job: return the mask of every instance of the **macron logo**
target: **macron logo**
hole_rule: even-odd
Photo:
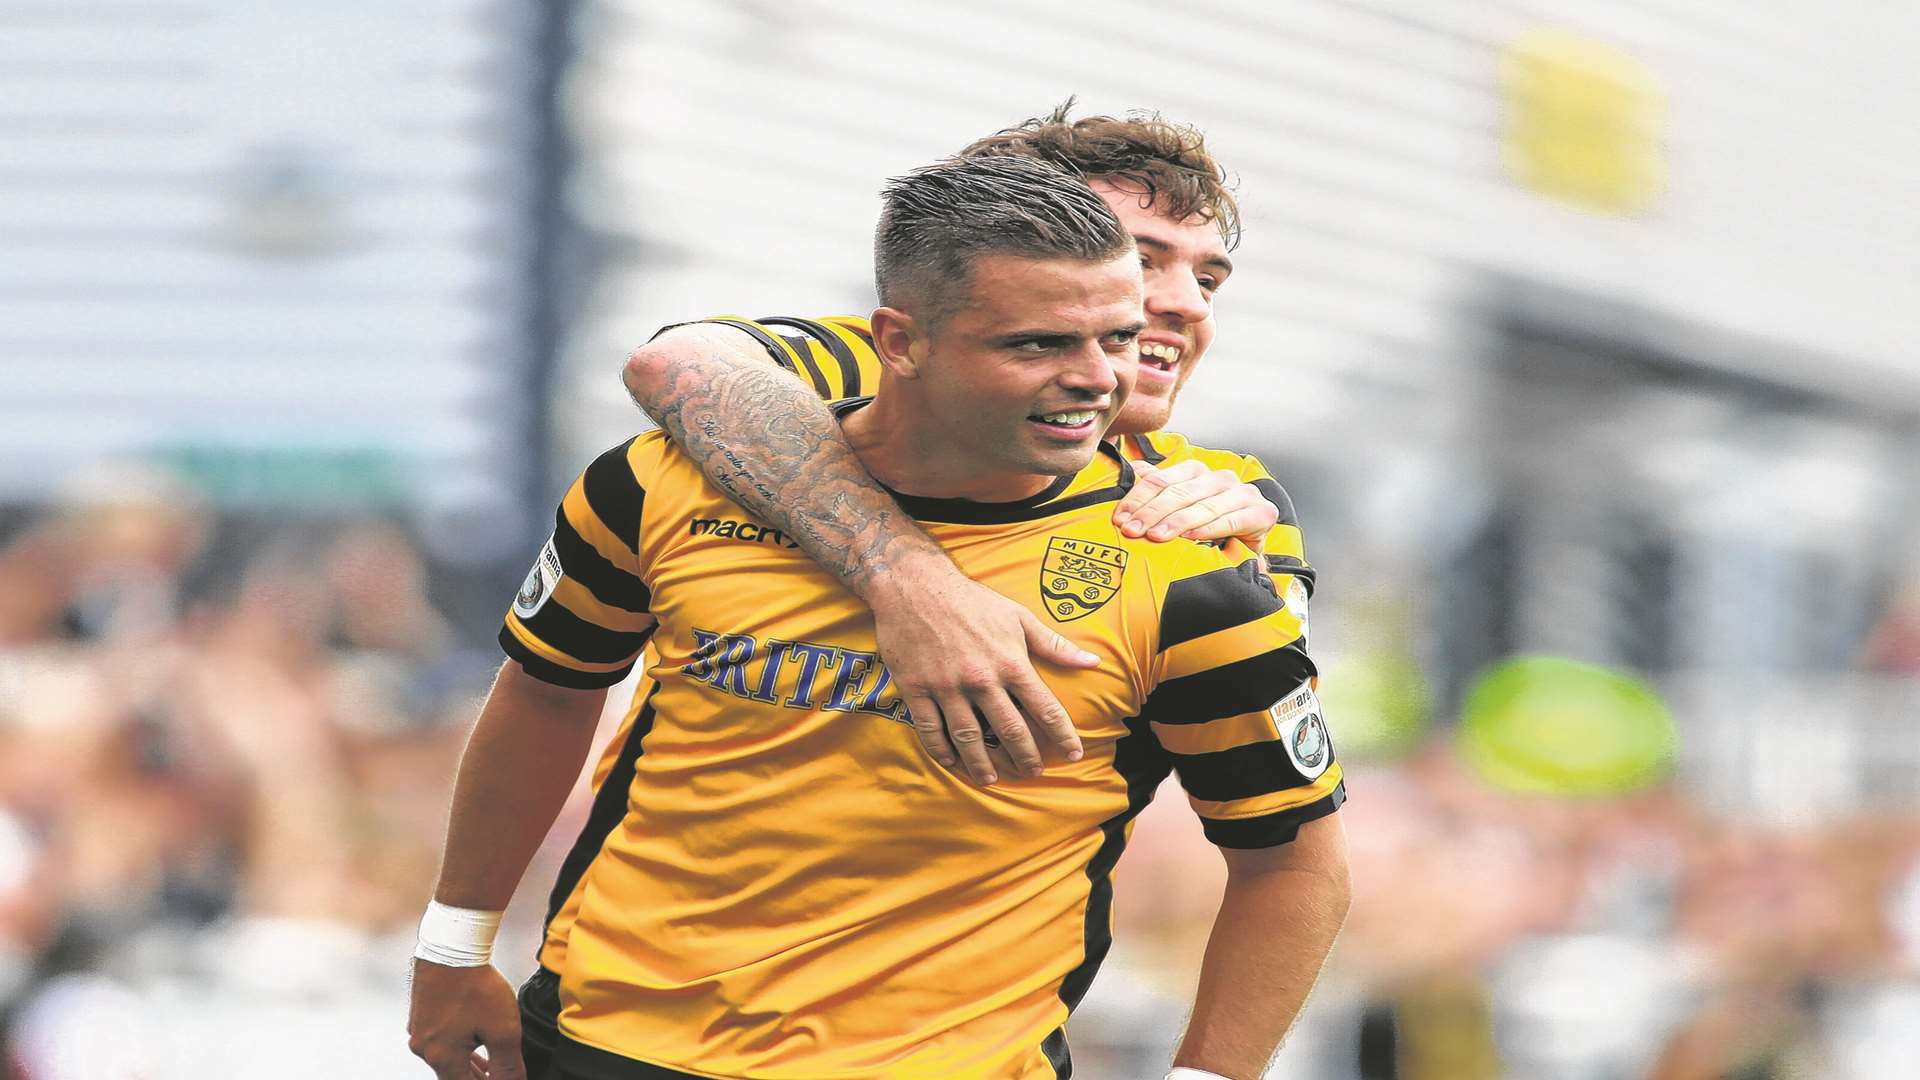
[[[752,543],[764,543],[795,550],[800,546],[782,531],[751,522],[726,519],[696,519],[690,521],[689,533],[693,536],[712,536]]]

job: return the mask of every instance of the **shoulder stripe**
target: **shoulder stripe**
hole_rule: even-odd
[[[1155,687],[1141,709],[1140,718],[1155,724],[1197,724],[1266,709],[1290,691],[1318,673],[1304,650],[1297,643],[1191,675],[1167,680]]]
[[[626,632],[647,632],[655,626],[655,619],[650,613],[633,611],[603,603],[576,578],[562,575],[554,589],[554,599],[587,621],[610,630]]]
[[[1326,771],[1310,784],[1268,790],[1264,793],[1237,800],[1207,800],[1188,794],[1190,804],[1200,817],[1221,820],[1246,819],[1296,808],[1313,802],[1331,791],[1344,780],[1341,763],[1337,760],[1330,763]]]
[[[712,324],[730,326],[741,330],[755,339],[777,365],[797,374],[797,360],[793,353],[778,339],[750,321],[732,316],[718,316],[700,321]]]
[[[841,375],[841,388],[839,397],[857,396],[869,391],[861,387],[860,368],[856,357],[843,339],[827,326],[815,321],[794,317],[770,317],[762,321],[793,326],[806,332],[823,345],[838,365]]]
[[[1146,435],[1137,434],[1126,437],[1131,443],[1136,454],[1140,459],[1151,465],[1158,465],[1165,460],[1165,454],[1158,450]]]
[[[627,662],[591,663],[573,658],[542,641],[526,628],[515,613],[510,612],[504,619],[505,628],[517,639],[520,645],[542,659],[577,672],[603,673],[627,667]]]
[[[796,357],[810,355],[811,351],[808,338],[797,334],[791,335],[782,333],[776,335],[785,345],[790,352]]]
[[[756,338],[775,360],[790,371],[806,378],[811,382],[819,396],[826,398],[831,396],[831,389],[810,354],[810,350],[793,350],[779,337],[770,333],[758,324],[748,320],[732,318],[717,318],[709,321],[739,328]]]
[[[1263,566],[1254,559],[1247,559],[1237,565],[1174,581],[1169,585],[1161,616],[1160,650],[1164,651],[1179,644],[1264,617],[1282,609],[1283,604]]]
[[[1235,473],[1244,483],[1255,484],[1263,480],[1274,480],[1273,476],[1256,456],[1241,454],[1231,451],[1219,451],[1196,447],[1192,451],[1203,460],[1212,459],[1223,459],[1214,468],[1226,468]]]
[[[1265,556],[1270,575],[1283,575],[1312,576],[1313,570],[1303,560],[1291,555],[1270,553]]]
[[[638,435],[595,458],[582,476],[582,486],[589,506],[602,523],[629,549],[637,552],[644,494],[628,458],[628,453]]]
[[[871,331],[864,317],[843,316],[830,316],[824,320],[830,324],[844,329],[853,334],[863,342],[869,349],[873,349],[873,339]]]
[[[1261,710],[1200,724],[1184,725],[1162,725],[1151,730],[1166,750],[1177,755],[1191,756],[1232,749],[1247,744],[1278,739],[1280,735],[1271,710]]]
[[[1297,515],[1291,498],[1278,482],[1270,478],[1262,478],[1251,481],[1254,487],[1279,512],[1278,525],[1298,526]]]
[[[811,347],[796,350],[808,377],[818,396],[827,401],[835,398],[832,386],[813,354]]]
[[[1269,615],[1178,644],[1163,652],[1158,682],[1163,683],[1216,668],[1231,661],[1253,656],[1292,643],[1300,637],[1299,620],[1289,612],[1279,610]]]
[[[1183,788],[1192,798],[1212,802],[1230,802],[1312,785],[1313,781],[1300,776],[1290,760],[1285,744],[1277,739],[1250,743],[1229,749],[1176,758],[1175,763]]]
[[[609,629],[588,621],[566,607],[557,599],[551,598],[531,617],[514,614],[524,628],[537,639],[559,653],[585,664],[600,665],[625,663],[637,655],[651,635],[651,631],[629,632]]]
[[[805,375],[818,396],[825,400],[835,400],[845,395],[837,393],[825,370],[820,366],[816,351],[816,344],[812,338],[802,335],[793,336],[779,335],[780,339],[786,343],[794,355],[800,359]]]
[[[1343,781],[1337,783],[1327,795],[1311,803],[1256,817],[1235,819],[1200,818],[1207,840],[1222,848],[1253,849],[1273,847],[1294,841],[1303,825],[1332,814],[1347,800]]]
[[[579,534],[567,517],[564,507],[557,513],[553,544],[565,575],[580,583],[601,603],[636,613],[648,612],[651,605],[650,591],[642,580],[611,562],[597,549]]]
[[[505,654],[520,665],[532,677],[551,684],[574,689],[603,689],[617,684],[623,680],[631,669],[631,664],[609,671],[581,671],[565,667],[541,656],[517,637],[510,621],[503,625],[498,637],[499,644]]]
[[[1316,583],[1316,570],[1293,556],[1268,554],[1266,558],[1269,574],[1273,576],[1289,576],[1299,579],[1304,585],[1309,597],[1313,595]]]
[[[1268,554],[1282,555],[1305,561],[1302,532],[1298,526],[1281,523],[1277,523],[1268,530],[1263,540],[1262,550]]]

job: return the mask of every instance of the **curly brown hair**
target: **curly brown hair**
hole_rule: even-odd
[[[1170,121],[1156,112],[1135,111],[1122,118],[1100,115],[1068,119],[1076,99],[1070,98],[1052,111],[971,143],[959,153],[959,157],[1017,156],[1041,159],[1089,178],[1104,178],[1125,190],[1137,191],[1146,206],[1159,206],[1166,215],[1182,221],[1195,216],[1216,224],[1230,250],[1241,239],[1241,217],[1228,175],[1206,148],[1204,134],[1194,127]]]

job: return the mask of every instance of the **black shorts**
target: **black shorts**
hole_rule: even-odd
[[[560,976],[541,966],[521,986],[518,996],[522,1027],[522,1049],[528,1080],[557,1080],[557,1074],[551,1072],[553,1057],[559,1038],[557,1023],[560,1007],[558,992]]]
[[[560,1010],[558,974],[541,967],[521,987],[518,996],[522,1025],[522,1051],[529,1080],[703,1080],[699,1077],[623,1057],[569,1040],[559,1033],[557,1022]]]

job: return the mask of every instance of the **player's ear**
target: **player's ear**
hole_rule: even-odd
[[[882,307],[875,310],[870,317],[870,326],[875,350],[881,362],[892,374],[905,379],[917,379],[920,365],[928,351],[924,331],[911,315],[898,308]]]

